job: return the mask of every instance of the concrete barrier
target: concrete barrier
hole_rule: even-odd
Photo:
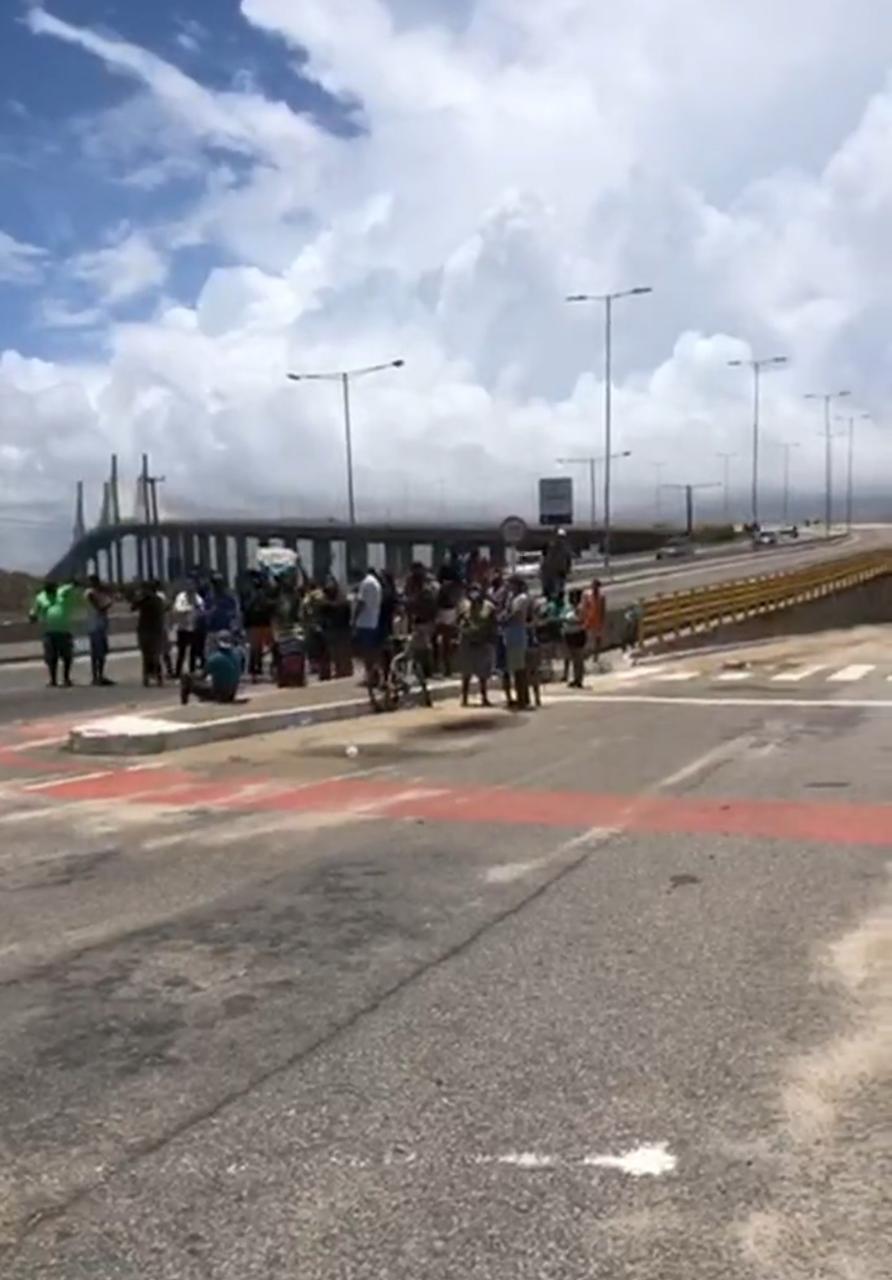
[[[109,717],[74,727],[69,733],[68,748],[76,754],[112,756],[138,756],[260,735],[281,730],[306,727],[375,714],[367,696],[331,703],[296,705],[243,712],[197,721],[184,721],[137,715]],[[458,682],[452,681],[429,686],[431,697],[435,702],[454,697],[459,688]]]

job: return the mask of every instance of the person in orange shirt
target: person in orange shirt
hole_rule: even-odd
[[[597,665],[604,641],[606,622],[606,604],[600,581],[596,578],[583,595],[582,608],[582,621],[586,636],[586,651],[593,656]]]

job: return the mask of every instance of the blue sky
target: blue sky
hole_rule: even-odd
[[[113,72],[81,48],[58,39],[33,34],[25,20],[30,5],[23,0],[4,0],[0,21],[0,182],[3,193],[0,229],[18,241],[47,251],[41,280],[0,282],[0,348],[10,343],[31,354],[56,356],[93,349],[103,339],[90,324],[53,327],[35,306],[36,291],[76,314],[89,305],[88,289],[59,270],[73,256],[102,246],[134,226],[153,228],[176,220],[200,194],[207,169],[184,158],[181,174],[167,174],[157,186],[133,177],[164,154],[165,139],[142,138],[141,145],[114,145],[115,113],[135,110],[146,91],[130,78]],[[312,118],[332,133],[349,134],[360,128],[355,105],[332,97],[300,74],[301,54],[243,20],[236,0],[55,0],[46,9],[57,19],[141,46],[215,91],[250,89]],[[211,242],[186,246],[174,256],[165,288],[169,296],[191,304],[212,267],[227,257]],[[155,297],[149,292],[117,307],[120,320],[139,318],[150,312]],[[245,158],[230,154],[224,158],[236,175],[251,168]]]

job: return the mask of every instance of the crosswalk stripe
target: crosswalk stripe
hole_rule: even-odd
[[[753,673],[747,670],[745,671],[728,671],[720,673],[716,678],[718,682],[727,683],[739,683],[744,682],[752,678]]]
[[[857,682],[870,673],[875,670],[875,664],[854,664],[843,668],[828,677],[828,682],[837,683],[850,683]]]
[[[696,679],[700,674],[699,670],[689,671],[669,672],[658,675],[654,678],[659,682],[670,683],[678,683],[690,681]]]
[[[797,683],[817,674],[826,669],[826,664],[820,664],[800,668],[793,670],[780,673],[772,677],[772,682],[783,683]]]
[[[666,669],[660,666],[652,667],[643,666],[621,671],[615,673],[617,679],[626,682],[630,682],[653,676]]]

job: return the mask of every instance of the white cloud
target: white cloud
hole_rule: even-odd
[[[890,180],[892,13],[868,0],[754,0],[743,8],[729,0],[633,0],[607,8],[581,0],[301,0],[241,0],[244,20],[307,55],[305,71],[331,92],[359,101],[363,133],[335,137],[252,85],[215,93],[148,51],[32,10],[33,32],[69,42],[139,87],[99,135],[132,182],[154,133],[175,165],[203,164],[206,189],[167,236],[135,225],[113,245],[84,255],[72,266],[103,308],[164,283],[167,253],[207,241],[232,265],[213,271],[190,306],[162,306],[149,324],[109,325],[92,367],[52,365],[41,374],[66,395],[80,387],[74,462],[40,452],[43,415],[55,407],[21,362],[0,363],[0,441],[31,452],[33,475],[67,483],[75,472],[99,480],[112,444],[133,464],[146,447],[167,475],[171,498],[219,506],[273,504],[330,514],[343,511],[340,405],[331,386],[286,384],[286,368],[332,368],[403,356],[405,369],[358,385],[354,405],[360,510],[429,513],[452,501],[496,515],[531,505],[534,479],[561,455],[600,451],[602,323],[597,311],[564,306],[565,292],[647,283],[656,293],[616,308],[616,426],[618,446],[634,452],[617,474],[619,516],[653,512],[653,459],[668,463],[665,479],[718,480],[720,449],[741,455],[740,496],[745,502],[750,388],[745,377],[727,368],[727,359],[779,350],[790,357],[790,369],[765,381],[765,488],[777,490],[781,439],[802,439],[793,477],[798,490],[819,491],[823,462],[816,415],[801,393],[846,382],[881,422],[887,407]],[[862,428],[861,479],[877,487],[892,458],[880,428]],[[32,406],[29,435],[8,431],[5,398]],[[146,186],[166,179],[163,167],[147,171]]]
[[[33,245],[21,242],[0,229],[0,282],[8,284],[31,284],[38,280],[44,267],[47,255],[45,251]]]
[[[72,278],[89,286],[104,307],[111,307],[163,285],[168,273],[168,263],[143,233],[123,228],[110,243],[102,248],[77,255],[67,266]]]

